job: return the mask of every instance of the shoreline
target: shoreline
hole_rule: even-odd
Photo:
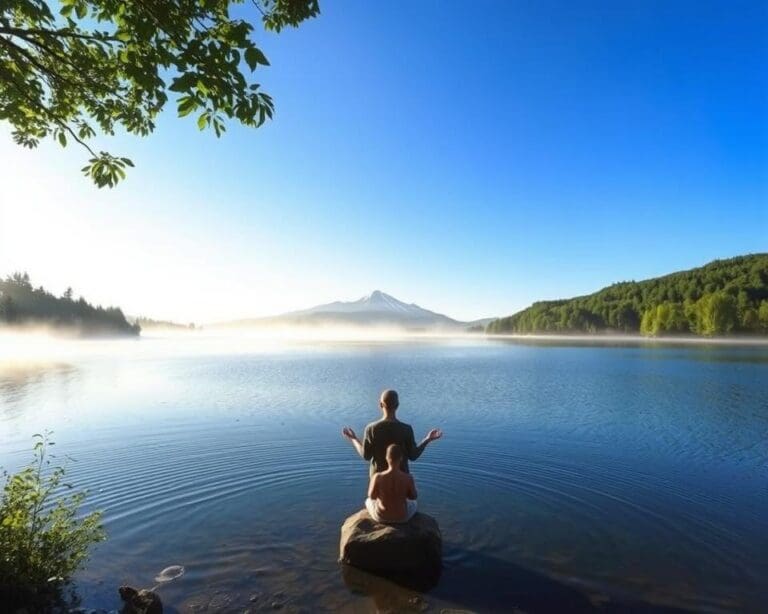
[[[305,345],[416,344],[447,343],[470,344],[475,346],[508,343],[546,346],[641,347],[719,347],[768,348],[768,337],[730,336],[703,337],[690,335],[680,336],[646,337],[641,335],[597,334],[496,334],[455,331],[407,331],[388,329],[330,329],[249,329],[233,330],[201,329],[181,331],[160,330],[144,331],[138,335],[81,337],[56,335],[45,329],[8,332],[0,327],[0,359],[49,358],[85,353],[120,353],[119,348],[129,345],[147,350],[152,346],[173,344],[179,350],[184,347],[220,352],[248,353],[256,348],[267,349],[283,349]]]
[[[567,334],[558,335],[540,334],[485,334],[484,338],[489,339],[529,341],[571,342],[577,344],[611,344],[628,343],[642,345],[708,345],[731,346],[768,347],[768,337],[746,337],[736,336],[726,337],[680,336],[648,337],[641,335],[582,334],[571,335]]]

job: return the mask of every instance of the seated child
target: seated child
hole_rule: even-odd
[[[368,512],[374,521],[385,523],[398,523],[407,522],[415,514],[417,506],[417,494],[413,477],[400,469],[403,456],[402,448],[396,444],[390,444],[386,450],[386,457],[388,468],[371,476],[368,494],[365,504]]]

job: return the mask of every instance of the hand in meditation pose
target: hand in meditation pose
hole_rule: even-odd
[[[408,424],[398,420],[396,414],[399,404],[398,393],[394,390],[385,390],[381,395],[379,405],[383,414],[381,419],[366,426],[362,443],[350,427],[344,427],[341,434],[348,440],[363,459],[370,462],[370,475],[387,469],[386,451],[391,444],[396,444],[400,447],[403,457],[401,466],[402,472],[409,473],[408,460],[414,461],[419,458],[429,443],[441,438],[443,434],[440,429],[432,429],[419,444],[416,444],[412,427]]]

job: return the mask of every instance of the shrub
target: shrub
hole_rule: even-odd
[[[34,459],[29,465],[13,475],[3,472],[6,481],[0,503],[0,602],[17,606],[28,605],[34,607],[45,601],[58,599],[61,588],[85,562],[91,545],[106,538],[101,523],[101,512],[94,512],[79,518],[78,511],[86,496],[84,491],[74,491],[71,485],[63,482],[65,470],[62,466],[52,466],[49,449],[54,443],[49,439],[50,433],[34,435]]]

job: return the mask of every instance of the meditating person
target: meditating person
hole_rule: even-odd
[[[371,476],[368,491],[368,497],[365,502],[366,509],[374,521],[385,523],[401,523],[409,521],[415,513],[417,508],[417,493],[413,477],[401,470],[401,464],[403,460],[403,450],[396,444],[392,444],[387,447],[385,455],[388,466],[386,470],[375,473]]]
[[[399,404],[398,393],[394,390],[385,390],[381,395],[379,405],[383,414],[381,419],[366,426],[362,443],[354,432],[349,426],[343,428],[342,433],[344,437],[348,439],[360,456],[365,460],[370,462],[369,475],[383,471],[387,469],[386,451],[390,445],[397,444],[401,448],[403,458],[401,468],[403,472],[409,473],[408,461],[417,460],[428,444],[442,437],[442,430],[433,428],[420,443],[416,444],[412,427],[408,424],[398,420],[396,414]]]

